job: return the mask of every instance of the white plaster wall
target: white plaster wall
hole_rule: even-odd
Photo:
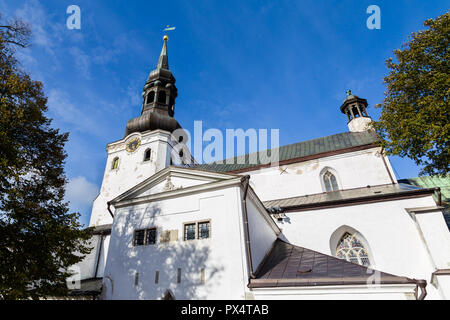
[[[107,202],[111,200],[159,171],[170,165],[170,154],[173,143],[170,139],[170,133],[159,130],[142,133],[133,133],[123,139],[107,145],[107,160],[100,192],[94,202],[90,220],[90,226],[106,224],[112,223],[112,218],[107,209]],[[142,143],[135,152],[131,153],[126,151],[126,142],[135,137],[139,137]],[[147,148],[151,148],[151,160],[143,162],[144,154]],[[118,169],[111,169],[113,160],[119,156],[119,164]]]
[[[100,236],[96,235],[93,235],[88,242],[88,246],[93,248],[90,253],[85,256],[83,260],[74,266],[74,271],[79,271],[80,275],[80,280],[88,279],[94,277],[95,269],[96,262],[98,253],[98,248],[100,241]]]
[[[105,235],[103,239],[102,249],[101,250],[98,268],[97,272],[96,277],[103,277],[105,267],[106,263],[109,246],[110,239],[110,235]]]
[[[432,212],[417,213],[415,216],[422,232],[427,245],[433,258],[436,269],[450,269],[450,233],[445,221],[443,214],[440,210],[437,210]]]
[[[347,189],[387,184],[392,183],[387,170],[379,153],[381,148],[372,148],[370,149],[337,155],[283,166],[252,171],[245,173],[251,175],[250,184],[262,201],[326,192],[322,186],[320,174],[324,168],[329,167],[335,170],[340,189]],[[387,157],[385,157],[387,165],[395,182],[395,176],[390,165]],[[281,172],[286,169],[284,173]]]
[[[342,226],[348,226],[358,231],[367,241],[372,258],[372,268],[395,275],[426,280],[429,284],[431,275],[434,270],[432,261],[421,238],[415,223],[404,208],[424,207],[436,205],[431,195],[426,197],[382,202],[326,209],[287,213],[287,219],[278,224],[282,230],[283,234],[290,243],[331,255],[335,254],[330,247],[330,238],[335,231]],[[442,298],[433,286],[427,285],[428,294],[427,298],[436,299]],[[440,255],[447,256],[446,252],[440,250]]]
[[[240,210],[240,188],[236,186],[224,189],[188,195],[142,205],[116,209],[104,279],[105,286],[104,299],[160,299],[167,289],[171,290],[177,299],[243,299],[247,281],[247,270],[243,237],[242,214]],[[133,230],[155,226],[158,228],[158,242],[162,230],[178,230],[178,241],[162,244],[133,247]],[[202,220],[211,220],[211,239],[183,241],[183,223]],[[200,271],[205,267],[206,275],[205,284],[200,283]],[[177,283],[177,268],[182,268],[182,279],[180,284]],[[159,270],[159,283],[155,284],[155,270]],[[139,284],[135,286],[135,273],[139,272]]]
[[[354,132],[362,132],[368,130],[369,123],[372,121],[371,118],[365,117],[356,117],[358,118],[354,118],[348,123],[349,131]]]
[[[256,270],[264,257],[270,250],[274,242],[277,238],[277,235],[271,226],[267,222],[262,215],[260,211],[257,207],[256,203],[253,199],[248,196],[247,201],[247,207],[249,230],[251,250],[252,255],[253,271],[257,271]]]

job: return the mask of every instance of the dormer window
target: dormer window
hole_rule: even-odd
[[[322,177],[326,192],[336,191],[339,190],[337,180],[334,174],[327,170],[323,175]]]
[[[119,158],[118,157],[114,158],[114,159],[112,163],[111,169],[114,170],[118,169],[119,162]]]
[[[142,161],[150,161],[151,157],[151,149],[147,149],[144,154],[144,160]]]

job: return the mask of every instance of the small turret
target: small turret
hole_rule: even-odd
[[[368,125],[372,120],[367,113],[366,109],[368,105],[367,100],[352,94],[351,90],[347,90],[347,96],[340,108],[341,112],[347,115],[348,121],[348,127],[351,132],[360,132],[365,131],[369,129]]]

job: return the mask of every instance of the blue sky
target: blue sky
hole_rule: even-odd
[[[170,34],[168,46],[170,67],[177,80],[178,94],[175,107],[175,116],[182,126],[192,132],[194,120],[202,120],[204,129],[217,128],[223,131],[227,128],[279,128],[281,145],[348,131],[346,117],[338,111],[348,89],[369,101],[369,114],[376,119],[380,114],[373,106],[382,101],[385,88],[381,80],[387,73],[384,61],[407,40],[410,33],[422,29],[424,20],[437,17],[447,11],[449,2],[436,0],[380,1],[181,1],[126,1],[0,0],[0,10],[4,18],[19,17],[33,25],[33,46],[17,53],[24,67],[34,79],[43,81],[48,98],[49,114],[54,120],[54,125],[71,134],[66,149],[68,153],[66,171],[69,182],[67,194],[71,209],[82,213],[82,222],[88,224],[92,201],[97,194],[103,177],[106,157],[105,144],[122,138],[127,120],[140,114],[141,92],[148,74],[155,67],[162,44],[162,29],[169,24],[177,27]],[[391,162],[399,178],[418,176],[419,170],[411,160],[391,156]],[[81,30],[69,30],[66,26],[66,8],[73,3],[81,7]],[[381,8],[381,30],[370,30],[366,27],[367,7],[374,4]]]

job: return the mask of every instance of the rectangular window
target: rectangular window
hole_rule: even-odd
[[[194,240],[195,238],[195,230],[196,224],[194,223],[190,224],[185,224],[184,227],[184,240]]]
[[[137,246],[144,245],[145,235],[145,230],[137,230],[139,231],[135,231],[134,240],[134,246]]]
[[[156,228],[146,229],[146,239],[145,244],[149,245],[150,244],[156,244],[156,235],[157,231]]]
[[[139,230],[135,231],[134,238],[134,246],[148,245],[152,244],[156,244],[156,240],[157,230],[156,228],[149,228],[151,229]]]
[[[204,239],[209,238],[210,234],[210,223],[208,222],[199,222],[198,225],[198,238],[200,239]]]

